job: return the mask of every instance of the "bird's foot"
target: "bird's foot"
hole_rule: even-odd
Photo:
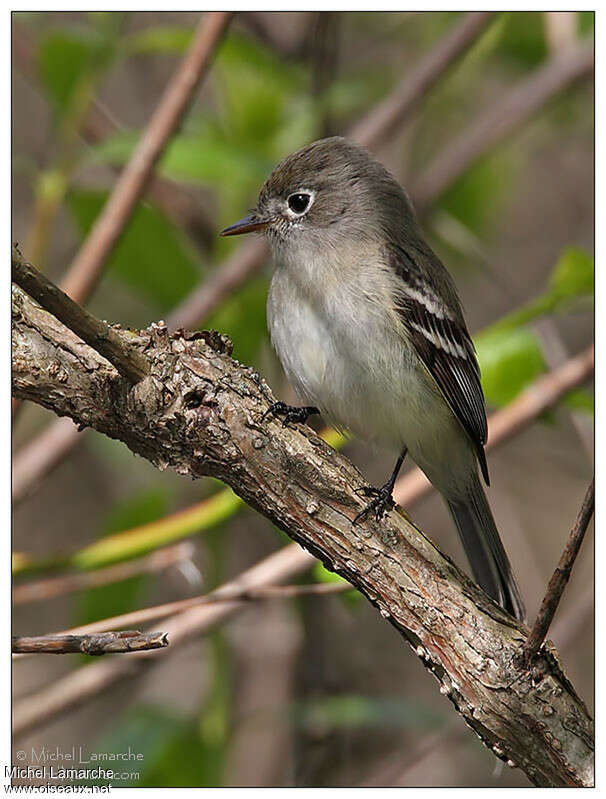
[[[368,486],[364,486],[355,492],[368,497],[373,497],[366,507],[355,516],[353,524],[355,524],[359,521],[365,519],[373,512],[375,517],[378,522],[385,513],[395,507],[395,503],[392,496],[393,488],[393,483],[390,481],[379,488]]]
[[[283,402],[279,401],[272,404],[263,415],[261,421],[265,421],[268,416],[281,417],[283,425],[286,426],[291,422],[306,423],[309,416],[320,412],[315,406],[302,406],[304,407],[291,406]]]

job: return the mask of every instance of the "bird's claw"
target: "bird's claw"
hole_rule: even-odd
[[[376,489],[376,488],[372,486],[364,485],[354,491],[358,496],[364,496],[368,497],[377,495],[380,489]]]
[[[372,496],[373,498],[363,510],[358,513],[354,519],[354,524],[361,520],[365,519],[373,512],[376,520],[379,521],[385,513],[395,507],[395,503],[392,496],[393,487],[388,484],[378,488],[370,486],[364,486],[354,492],[359,495]]]
[[[290,406],[282,401],[278,401],[271,404],[262,416],[261,421],[265,421],[268,416],[281,417],[283,426],[287,426],[289,423],[294,422],[305,424],[309,416],[313,413],[317,412],[315,408]]]

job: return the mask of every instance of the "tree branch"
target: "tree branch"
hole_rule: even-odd
[[[96,656],[112,653],[128,653],[163,648],[168,646],[168,639],[166,633],[144,633],[132,630],[117,632],[105,632],[88,635],[72,635],[12,636],[12,652],[18,654],[32,653],[39,654],[64,654],[77,653]]]
[[[246,603],[269,600],[282,600],[305,596],[318,597],[343,593],[354,589],[347,581],[288,585],[276,585],[245,587],[236,586],[229,588],[225,586],[202,595],[133,611],[109,618],[99,620],[80,627],[64,631],[64,634],[79,634],[100,632],[110,626],[117,628],[136,625],[141,625],[166,619],[191,608],[228,602]]]
[[[524,658],[528,664],[536,657],[546,636],[566,586],[568,582],[577,556],[579,552],[588,526],[594,511],[594,479],[588,488],[578,515],[558,564],[550,580],[538,614],[524,648]]]
[[[399,511],[391,511],[380,524],[371,519],[356,525],[351,522],[363,503],[355,491],[364,481],[357,470],[306,427],[285,428],[278,421],[260,421],[272,398],[268,386],[253,372],[231,360],[226,340],[214,333],[168,335],[166,327],[155,325],[128,339],[148,357],[151,375],[133,387],[97,354],[16,288],[13,293],[13,390],[17,394],[125,442],[130,449],[161,468],[170,467],[193,478],[210,474],[229,484],[236,493],[361,591],[407,640],[441,684],[441,690],[495,755],[519,765],[537,785],[588,785],[592,783],[592,723],[586,709],[561,670],[554,650],[546,646],[539,655],[541,670],[527,671],[519,663],[528,630],[495,605]],[[189,615],[203,611],[196,607],[175,619],[175,628],[183,630]],[[116,672],[94,675],[96,686]],[[56,683],[50,706],[56,707],[60,685]],[[20,730],[29,725],[21,716]],[[69,380],[57,379],[66,372]]]
[[[14,244],[12,250],[12,280],[23,289],[42,306],[110,362],[122,376],[134,384],[143,379],[149,372],[148,361],[138,349],[131,347],[125,337],[120,335],[104,321],[99,320],[74,301],[27,261],[22,256]]]

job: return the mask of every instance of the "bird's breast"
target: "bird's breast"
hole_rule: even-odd
[[[268,324],[272,341],[289,380],[303,401],[317,406],[328,421],[361,437],[398,445],[403,418],[414,415],[423,400],[415,391],[415,363],[413,355],[388,312],[388,299],[379,295],[380,275],[366,288],[358,273],[358,282],[324,280],[308,282],[300,279],[302,273],[278,267],[273,276],[268,297]]]

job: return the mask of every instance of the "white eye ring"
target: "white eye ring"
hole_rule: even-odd
[[[309,190],[301,189],[288,195],[287,202],[288,210],[294,217],[301,217],[309,210],[315,198],[315,193]]]

